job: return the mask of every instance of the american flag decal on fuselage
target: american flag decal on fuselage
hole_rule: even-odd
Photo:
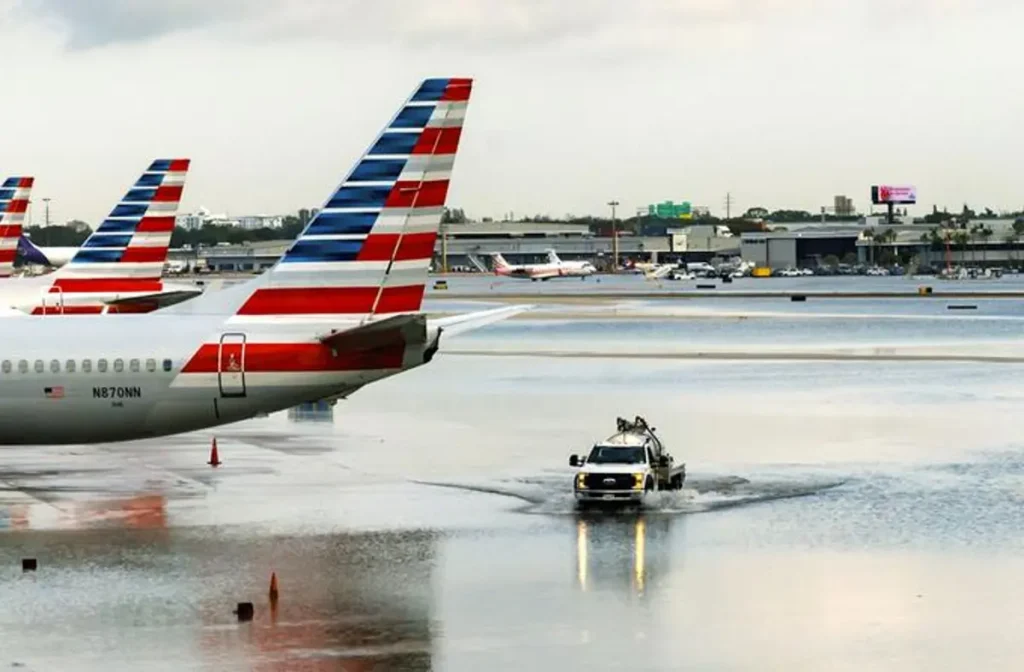
[[[105,306],[104,299],[114,295],[123,298],[159,293],[163,288],[162,275],[189,166],[190,159],[158,159],[152,163],[95,231],[91,234],[68,264],[54,272],[54,282],[48,292],[51,296],[62,295],[73,299],[73,305],[65,306],[64,312],[102,312]],[[40,306],[33,313],[46,312]],[[95,301],[89,300],[89,295],[95,295]]]
[[[6,179],[0,187],[0,277],[10,277],[13,273],[18,244],[22,234],[25,215],[27,211],[32,187],[35,179],[31,177],[12,177]]]
[[[273,269],[268,285],[255,291],[238,311],[239,316],[301,315],[358,317],[419,311],[471,91],[472,79],[426,79],[404,105]]]

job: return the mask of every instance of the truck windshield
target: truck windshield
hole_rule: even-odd
[[[590,463],[600,464],[607,463],[619,463],[636,464],[645,462],[645,452],[643,447],[629,446],[595,446],[592,450],[587,461]]]

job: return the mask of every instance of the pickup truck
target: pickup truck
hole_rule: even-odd
[[[587,456],[571,455],[569,465],[578,468],[573,484],[575,498],[580,509],[592,505],[642,505],[653,492],[682,489],[685,479],[685,464],[676,465],[646,421],[639,416],[632,422],[618,418],[618,432],[602,442],[595,444]]]

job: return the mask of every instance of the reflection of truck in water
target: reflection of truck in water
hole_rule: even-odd
[[[685,464],[676,465],[672,456],[666,452],[661,441],[643,418],[638,416],[631,422],[623,418],[617,418],[617,432],[602,442],[595,444],[587,456],[571,455],[569,465],[579,469],[574,479],[575,499],[580,507],[596,504],[608,505],[641,504],[653,493],[660,490],[677,490],[682,488],[685,480]]]
[[[578,519],[576,525],[577,581],[580,589],[586,591],[593,589],[629,590],[637,594],[643,594],[666,574],[672,566],[672,527],[684,524],[683,519],[669,516],[644,517],[640,516],[623,518]]]

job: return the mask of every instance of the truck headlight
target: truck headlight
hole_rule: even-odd
[[[634,479],[633,488],[634,489],[638,490],[643,488],[645,474],[641,472],[639,473],[634,473],[633,475]]]
[[[577,489],[586,489],[585,479],[587,474],[582,473],[578,473],[576,479],[576,485]]]

